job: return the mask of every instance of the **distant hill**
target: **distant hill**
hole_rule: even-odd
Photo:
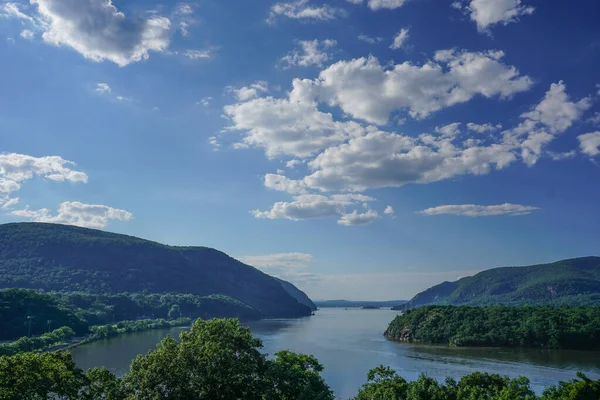
[[[278,280],[219,251],[204,247],[181,247],[169,246],[134,237],[72,226],[36,223],[0,224],[0,288],[26,288],[68,292],[83,292],[97,294],[140,293],[183,293],[203,296],[220,295],[231,297],[255,309],[264,317],[289,317],[310,315],[311,307],[296,300],[304,294],[287,282]],[[308,297],[301,302],[309,303]]]
[[[278,278],[274,278],[279,282],[280,282],[283,288],[293,297],[301,304],[308,306],[312,311],[316,311],[317,307],[309,297],[305,293],[300,290],[294,285],[289,282],[282,280]]]
[[[506,267],[487,270],[470,277],[466,277],[454,282],[444,282],[419,293],[403,306],[397,309],[406,309],[429,305],[483,305],[504,304],[521,305],[525,304],[536,305],[552,304],[557,305],[569,305],[600,304],[600,257],[584,257],[559,261],[554,263],[520,267]]]
[[[359,308],[368,307],[376,307],[378,308],[393,307],[401,305],[407,302],[406,300],[377,301],[361,301],[339,300],[324,300],[320,301],[315,301],[315,304],[319,307],[327,308],[328,307],[361,307]]]

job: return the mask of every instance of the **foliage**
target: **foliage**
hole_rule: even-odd
[[[121,321],[115,324],[109,324],[89,327],[92,334],[91,340],[106,339],[120,335],[125,333],[138,332],[155,329],[160,329],[181,326],[185,326],[191,324],[191,319],[187,318],[180,318],[168,321],[164,319],[159,319],[153,320],[149,319],[132,321]]]
[[[427,306],[421,308],[408,310],[394,319],[387,328],[385,335],[392,340],[447,344],[458,346],[503,346],[578,349],[590,350],[600,348],[600,307],[559,307],[523,306],[519,307],[497,306],[478,307],[464,306]]]
[[[561,306],[600,305],[600,257],[582,257],[545,264],[523,267],[508,267],[491,269],[479,273],[471,277],[466,277],[454,282],[444,282],[428,289],[418,294],[406,304],[394,308],[403,310],[432,304],[447,305],[492,305],[496,304],[513,305],[550,305]]]
[[[204,247],[179,247],[169,246],[133,237],[72,226],[40,223],[18,223],[0,225],[0,288],[24,288],[63,292],[81,292],[112,296],[121,293],[133,293],[126,296],[130,299],[138,293],[162,295],[170,293],[187,294],[202,297],[213,295],[222,295],[240,302],[255,316],[268,317],[290,317],[310,315],[310,308],[299,303],[278,280],[236,260],[217,250]],[[190,307],[195,317],[206,317],[202,313],[204,309],[211,310],[231,303],[204,300],[201,306]],[[161,316],[166,318],[174,303],[161,311]],[[232,315],[228,310],[222,316],[246,317],[246,315]],[[91,325],[110,321],[90,321]],[[133,319],[132,314],[120,319]],[[126,303],[127,299],[112,299]],[[242,311],[238,306],[236,312]]]
[[[447,377],[443,384],[422,374],[415,382],[407,382],[394,371],[387,367],[380,366],[368,372],[368,380],[359,391],[354,400],[597,400],[600,393],[600,380],[593,381],[579,373],[578,378],[570,382],[562,382],[556,387],[548,388],[540,398],[531,390],[529,380],[524,377],[511,379],[505,376],[476,372],[466,375],[457,382],[453,379]]]

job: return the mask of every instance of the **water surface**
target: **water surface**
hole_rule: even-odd
[[[375,310],[325,308],[318,311],[315,316],[297,319],[284,319],[256,321],[248,324],[255,336],[263,340],[265,353],[271,354],[286,349],[315,355],[324,366],[323,376],[341,400],[354,396],[365,380],[368,370],[380,364],[390,366],[407,380],[415,380],[421,372],[441,380],[447,376],[457,378],[475,371],[497,373],[514,377],[524,375],[531,379],[533,389],[540,393],[544,387],[575,378],[576,371],[582,371],[592,378],[600,378],[600,352],[565,351],[528,349],[452,348],[445,346],[414,345],[390,342],[383,337],[384,330],[397,312],[383,309]],[[138,354],[146,353],[168,334],[176,337],[186,327],[129,334],[109,340],[95,342],[75,348],[71,351],[76,362],[82,368],[104,366],[119,374],[124,374],[133,358]]]

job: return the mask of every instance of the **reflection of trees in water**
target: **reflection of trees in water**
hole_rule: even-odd
[[[415,358],[431,358],[438,362],[444,362],[445,357],[448,363],[460,363],[460,358],[470,361],[482,360],[508,362],[525,363],[544,366],[577,370],[596,370],[600,369],[600,352],[596,351],[585,351],[538,349],[498,348],[459,348],[439,345],[400,344],[411,348],[410,352],[407,356]]]

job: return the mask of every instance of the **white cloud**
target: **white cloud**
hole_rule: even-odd
[[[35,35],[34,32],[28,29],[24,29],[20,34],[21,37],[27,40],[29,40],[33,39]]]
[[[21,11],[22,4],[15,3],[7,2],[9,3],[0,4],[0,17],[5,18],[14,18],[23,20],[28,22],[36,26],[36,21],[30,16]]]
[[[483,175],[488,173],[492,168],[501,169],[515,161],[516,157],[511,147],[502,143],[497,143],[481,147],[477,146],[465,149],[454,146],[449,139],[433,139],[426,137],[418,139],[399,134],[374,130],[370,130],[365,136],[352,139],[346,143],[328,148],[308,164],[314,172],[303,179],[308,187],[325,191],[338,190],[360,191],[388,187],[400,187],[409,183],[426,183],[438,181],[465,174]]]
[[[534,211],[538,210],[540,208],[515,204],[504,203],[506,204],[487,206],[469,204],[465,205],[444,205],[427,209],[420,212],[421,214],[430,216],[435,215],[440,215],[444,214],[475,217],[481,217],[505,215],[517,216],[529,214]]]
[[[390,9],[395,9],[400,7],[404,5],[408,0],[367,0],[368,5],[371,10]],[[359,4],[363,3],[363,0],[347,0],[347,1],[355,4]]]
[[[194,12],[191,4],[186,3],[182,3],[176,8],[175,13],[179,15],[189,15],[194,13],[192,12]]]
[[[523,114],[521,117],[534,121],[547,127],[551,133],[559,133],[563,132],[571,126],[573,122],[581,118],[582,114],[591,106],[591,99],[588,97],[582,99],[576,103],[572,102],[566,92],[566,87],[562,80],[557,83],[553,83],[547,92],[544,99],[529,112]]]
[[[381,43],[380,42],[384,39],[381,37],[372,37],[368,35],[362,34],[358,36],[358,40],[371,44]]]
[[[476,22],[478,30],[483,32],[494,25],[501,23],[504,25],[518,21],[520,16],[529,15],[533,13],[535,8],[531,6],[524,5],[521,0],[470,0],[470,4],[464,6],[458,1],[453,4],[453,7],[464,10],[469,14],[472,21]]]
[[[302,163],[300,162],[302,161],[294,159],[286,162],[286,167],[292,169],[296,166]]]
[[[212,57],[212,51],[210,50],[204,49],[200,50],[196,49],[190,49],[179,52],[175,52],[175,54],[181,54],[185,57],[192,60],[205,59],[211,59]]]
[[[533,81],[527,76],[521,76],[515,67],[504,65],[501,60],[505,53],[498,51],[491,51],[483,53],[459,52],[448,50],[437,52],[435,58],[437,62],[429,62],[421,66],[406,62],[388,67],[382,66],[376,58],[372,57],[337,62],[321,72],[317,82],[321,99],[332,105],[340,106],[344,112],[353,116],[371,123],[382,124],[387,123],[391,112],[395,110],[405,110],[414,118],[423,118],[438,110],[468,101],[477,95],[506,98],[512,95],[529,89]]]
[[[238,89],[231,89],[235,94],[239,101],[245,101],[253,99],[260,96],[260,94],[268,92],[268,86],[267,82],[263,81],[258,81],[253,84],[249,86],[242,87]]]
[[[267,156],[271,158],[282,155],[289,155],[304,158],[332,145],[340,143],[350,137],[361,135],[364,129],[356,122],[341,122],[335,121],[330,113],[323,113],[318,110],[314,83],[309,80],[294,79],[293,88],[286,98],[277,99],[272,97],[258,98],[224,107],[224,114],[231,119],[232,124],[226,129],[246,132],[242,144],[246,146],[256,146],[263,147]]]
[[[577,154],[577,152],[573,150],[574,151],[555,153],[557,152],[548,151],[547,153],[553,161],[558,161],[570,159],[574,158]]]
[[[405,42],[408,40],[409,36],[409,29],[407,28],[402,28],[394,38],[393,42],[390,46],[391,49],[399,49],[404,46]]]
[[[254,210],[250,213],[257,218],[270,219],[286,219],[294,221],[309,219],[331,217],[341,215],[346,215],[345,208],[349,206],[354,206],[360,203],[365,202],[374,201],[374,199],[368,196],[357,194],[342,194],[327,196],[312,194],[301,194],[293,197],[293,202],[278,202],[273,205],[271,209],[267,211]],[[361,219],[366,217],[358,217]]]
[[[201,106],[206,107],[210,106],[211,103],[213,99],[213,98],[209,96],[203,98],[198,102],[196,104]]]
[[[595,112],[594,116],[590,117],[588,120],[588,122],[594,125],[600,125],[600,112]]]
[[[110,93],[112,90],[110,86],[106,83],[98,83],[97,82],[95,91],[102,94],[106,93]]]
[[[325,63],[330,60],[331,56],[326,50],[334,47],[337,43],[335,40],[327,39],[320,41],[316,39],[314,40],[298,41],[299,49],[295,49],[279,61],[286,69],[295,66],[305,67],[314,66],[321,66]]]
[[[392,206],[389,205],[385,208],[384,213],[386,215],[395,215],[395,211]]]
[[[379,216],[378,212],[371,210],[369,210],[364,213],[359,213],[355,209],[353,212],[346,214],[342,214],[340,219],[338,220],[338,224],[346,226],[361,226],[368,225],[375,221]]]
[[[65,181],[86,183],[88,178],[85,173],[71,169],[70,167],[75,165],[74,163],[57,156],[37,157],[14,153],[2,153],[0,156],[0,197],[4,198],[14,192],[20,189],[22,183],[37,176],[53,181],[61,182]]]
[[[576,102],[571,101],[566,92],[566,85],[561,81],[551,85],[543,100],[528,112],[521,115],[524,120],[516,128],[504,132],[505,142],[513,144],[519,144],[522,150],[521,156],[527,165],[531,166],[535,164],[542,154],[545,147],[559,134],[571,127],[573,123],[581,118],[583,114],[591,105],[591,99],[586,97]]]
[[[16,43],[15,39],[11,37],[8,37],[6,40],[7,43],[13,45]]]
[[[18,198],[11,198],[8,197],[4,198],[0,198],[0,202],[1,206],[2,209],[6,209],[10,208],[15,205],[19,203],[20,199]]]
[[[494,125],[489,123],[483,124],[478,124],[469,122],[466,125],[469,130],[482,134],[496,131],[502,128],[501,124]]]
[[[435,131],[443,136],[448,137],[454,137],[461,133],[460,129],[461,123],[455,122],[457,123],[452,123],[442,126],[437,126],[435,127]]]
[[[589,133],[577,136],[580,144],[580,148],[581,152],[590,156],[593,157],[600,155],[600,131]]]
[[[34,16],[24,14],[15,3],[4,4],[2,8],[3,15],[27,20],[43,31],[42,37],[45,42],[58,46],[67,46],[72,48],[88,59],[98,62],[108,60],[121,66],[147,59],[151,51],[162,52],[168,48],[170,23],[169,19],[162,17],[152,17],[148,19],[136,18],[128,18],[113,5],[111,0],[31,0],[32,5],[37,9]]]
[[[220,148],[221,147],[221,143],[219,143],[218,138],[215,136],[211,136],[210,138],[209,136],[208,143],[213,147],[213,151],[218,151]]]
[[[327,20],[334,19],[343,14],[344,13],[340,10],[327,5],[317,6],[310,5],[308,0],[298,0],[293,2],[283,3],[277,3],[272,6],[270,12],[267,22],[272,23],[279,17],[283,16],[291,19],[306,20]]]
[[[264,186],[273,190],[285,192],[291,194],[301,194],[306,193],[306,186],[304,182],[296,180],[292,180],[282,175],[278,174],[266,174],[264,178]]]
[[[103,205],[96,205],[86,204],[79,202],[67,202],[60,203],[57,215],[51,215],[49,210],[45,208],[38,210],[31,210],[27,208],[20,210],[11,211],[11,215],[23,217],[38,222],[66,224],[98,229],[106,227],[110,220],[130,221],[134,216],[125,210],[117,209]]]

